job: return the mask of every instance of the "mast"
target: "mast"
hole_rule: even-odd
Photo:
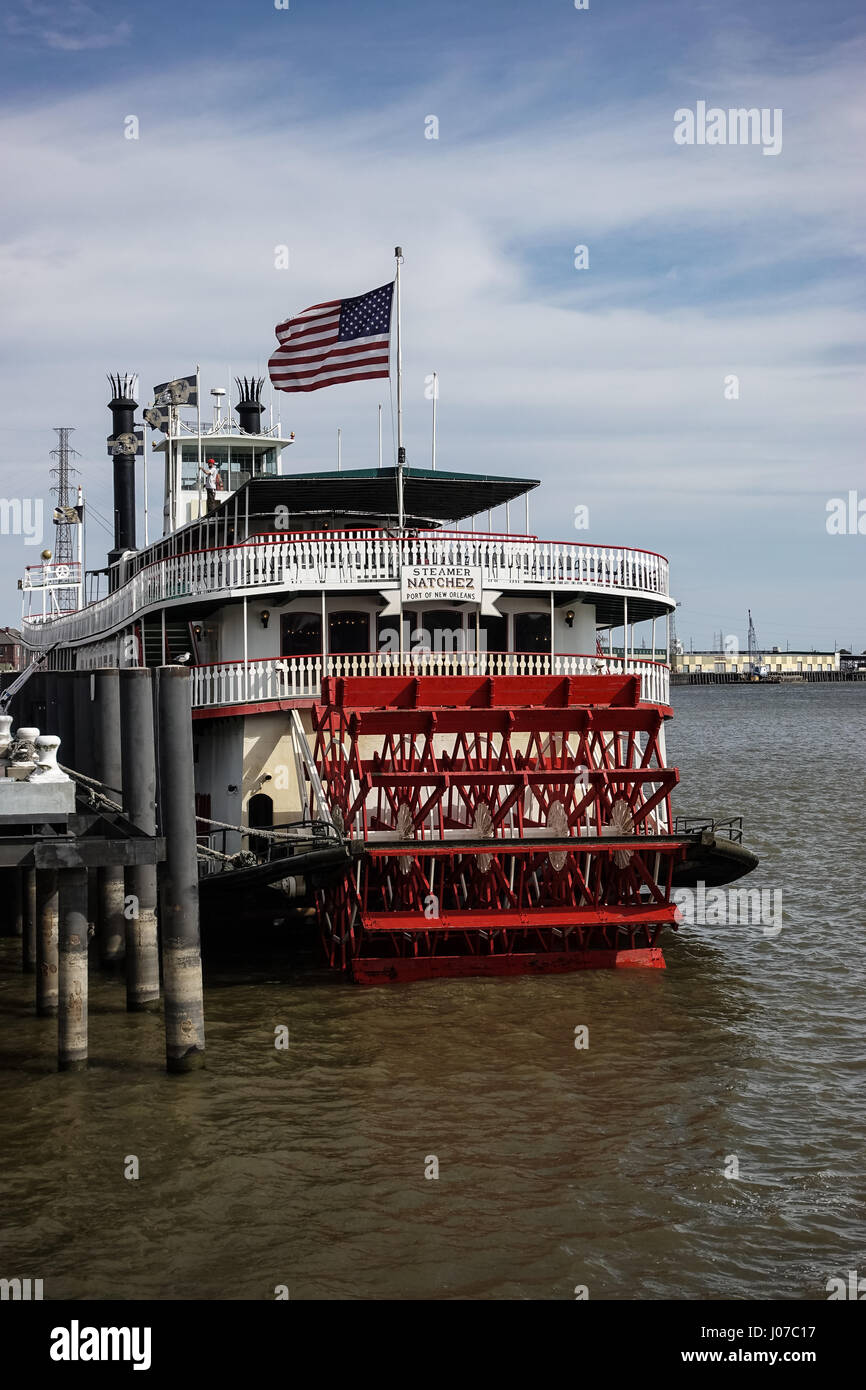
[[[196,409],[197,431],[197,471],[198,493],[198,516],[200,520],[203,512],[203,459],[202,444],[200,364],[196,363]]]

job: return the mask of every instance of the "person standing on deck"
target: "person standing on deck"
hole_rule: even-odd
[[[215,460],[209,457],[206,464],[201,470],[203,476],[207,499],[207,511],[208,515],[216,510],[216,492],[219,482],[219,475]]]

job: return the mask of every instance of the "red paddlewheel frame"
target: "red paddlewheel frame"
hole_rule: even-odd
[[[333,814],[348,838],[364,846],[352,869],[318,893],[320,922],[328,963],[359,978],[383,975],[371,962],[466,960],[468,974],[481,958],[511,974],[517,961],[536,971],[548,957],[552,968],[583,968],[594,952],[657,964],[655,942],[664,924],[677,925],[670,898],[673,869],[688,843],[671,834],[670,796],[679,774],[664,765],[662,730],[667,708],[640,703],[637,677],[358,678],[323,680],[321,701],[313,707],[314,759]]]

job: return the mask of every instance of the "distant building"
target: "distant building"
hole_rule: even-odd
[[[759,661],[769,675],[795,676],[813,673],[840,671],[840,653],[824,651],[784,651],[774,648],[762,650]],[[721,651],[684,651],[672,657],[672,670],[686,674],[748,675],[749,655],[747,650],[732,655]]]
[[[20,671],[21,648],[18,635],[7,628],[0,628],[0,671]]]

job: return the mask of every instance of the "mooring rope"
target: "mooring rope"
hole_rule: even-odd
[[[336,837],[342,840],[336,827],[322,821],[301,821],[294,823],[290,826],[271,829],[230,824],[217,821],[207,817],[197,816],[196,821],[216,828],[235,832],[245,835],[256,836],[277,841],[283,843],[291,839],[293,831],[300,827],[326,826],[329,831],[333,830]]]
[[[300,826],[326,826],[329,831],[333,831],[336,839],[343,840],[336,828],[323,821],[303,821],[295,823],[290,827],[271,829],[225,823],[197,815],[196,822],[208,825],[216,829],[231,831],[243,835],[256,836],[282,843],[288,842],[292,837],[292,831]],[[110,809],[123,814],[123,807],[95,789],[100,788],[113,791],[119,790],[59,764],[60,770],[88,789],[92,804],[101,804]],[[231,860],[237,856],[223,855],[219,851],[208,849],[206,852]]]
[[[123,806],[94,789],[98,787],[105,787],[105,784],[90,778],[74,770],[58,764],[59,769],[77,782],[84,784],[89,794],[91,805],[101,805],[111,810],[123,814]],[[118,791],[114,787],[107,790]]]

